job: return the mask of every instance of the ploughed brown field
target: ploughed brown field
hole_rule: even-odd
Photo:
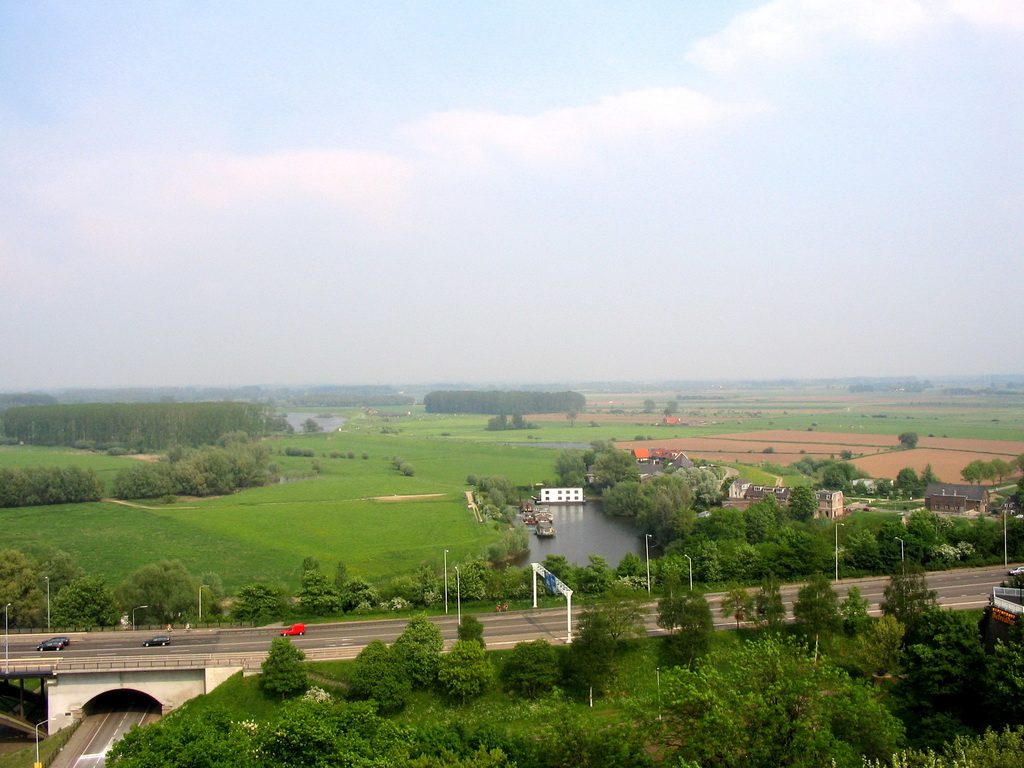
[[[700,437],[657,440],[616,442],[618,448],[672,448],[709,461],[737,462],[753,464],[766,460],[776,464],[786,465],[805,457],[819,458],[839,457],[842,451],[850,450],[856,458],[851,462],[876,477],[895,478],[900,469],[909,466],[920,472],[928,463],[940,479],[946,482],[961,482],[960,469],[975,460],[989,461],[998,457],[1010,462],[1024,451],[1024,441],[1004,441],[945,438],[920,438],[917,450],[900,450],[897,437],[890,435],[855,434],[777,430]],[[769,446],[773,452],[764,453]]]

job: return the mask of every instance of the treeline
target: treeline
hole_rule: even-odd
[[[206,496],[228,494],[242,488],[263,486],[276,481],[278,475],[269,460],[269,452],[263,444],[230,441],[224,446],[209,446],[198,449],[176,447],[169,452],[167,460],[155,462],[139,462],[120,471],[115,478],[112,489],[113,497],[121,499],[159,498],[170,495]]]
[[[580,412],[586,407],[586,399],[582,394],[570,391],[559,392],[503,391],[468,391],[435,391],[427,394],[424,398],[425,412],[432,413],[487,414],[494,415],[520,415],[532,413],[557,413]]]
[[[267,406],[243,403],[210,403],[138,403],[54,405],[13,407],[0,414],[0,432],[9,438],[35,445],[107,448],[117,446],[136,451],[162,450],[177,445],[196,446],[215,443],[220,436],[232,432],[242,432],[252,438],[267,434],[271,416]]]
[[[366,407],[373,408],[387,406],[407,406],[415,404],[415,397],[398,394],[325,393],[309,394],[289,398],[288,403],[297,407]]]
[[[0,411],[13,407],[19,406],[38,405],[49,405],[57,403],[57,399],[51,395],[39,393],[7,393],[5,394],[0,394]]]
[[[21,469],[0,468],[0,508],[91,502],[101,500],[103,493],[103,483],[93,471],[75,467],[33,467]]]

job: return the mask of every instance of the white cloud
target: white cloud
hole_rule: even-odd
[[[204,206],[217,207],[299,196],[318,198],[344,207],[375,221],[386,221],[392,217],[396,203],[401,199],[411,171],[405,161],[393,155],[368,152],[318,150],[298,152],[285,152],[249,157],[225,154],[204,154],[193,157],[187,164],[185,184],[189,195]]]
[[[598,103],[580,107],[556,109],[530,116],[463,110],[435,113],[413,125],[409,131],[415,144],[421,149],[447,158],[475,164],[496,156],[505,156],[528,161],[567,160],[598,145],[669,133],[710,123],[729,115],[745,113],[760,108],[756,105],[731,105],[718,103],[706,96],[686,88],[672,88],[650,88],[602,98]]]
[[[695,42],[686,56],[690,62],[710,71],[724,72],[751,61],[796,59],[841,40],[860,39],[876,42],[891,41],[928,23],[931,14],[926,4],[912,0],[774,0],[737,17],[722,32]]]
[[[1024,3],[1019,0],[949,0],[948,7],[953,14],[960,16],[977,25],[1019,30],[1024,30]]]

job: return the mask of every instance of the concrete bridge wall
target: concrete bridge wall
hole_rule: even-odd
[[[135,669],[58,672],[55,677],[47,681],[49,727],[50,733],[71,724],[82,717],[85,706],[97,696],[108,691],[128,689],[145,693],[161,704],[162,714],[172,711],[188,700],[211,691],[234,674],[242,670],[242,666],[220,666],[207,668],[171,668],[147,670]]]

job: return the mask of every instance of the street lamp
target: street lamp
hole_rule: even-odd
[[[9,672],[9,608],[13,605],[9,602],[4,606],[5,620],[5,633],[4,637],[5,657],[5,674]]]
[[[900,541],[901,545],[901,560],[902,568],[905,575],[905,543],[903,538],[896,536],[895,539]]]
[[[1005,502],[1002,508],[1002,513],[1004,533],[1004,568],[1008,566],[1007,532],[1007,512],[1006,505]]]
[[[457,596],[458,622],[461,626],[461,589],[460,570],[458,566],[455,566],[455,568],[457,579]]]
[[[835,580],[838,581],[839,577],[839,563],[838,556],[839,558],[838,541],[838,528],[846,525],[842,523],[837,523],[835,527]]]
[[[688,560],[689,570],[689,585],[691,594],[693,590],[693,576],[692,559],[688,554],[683,556]]]
[[[201,622],[202,616],[202,589],[205,588],[211,589],[212,594],[212,587],[209,585],[201,585],[198,590],[198,619],[197,623]]]
[[[649,552],[649,541],[651,534],[647,533],[649,534],[645,534],[645,549],[646,555],[647,577],[647,590],[650,595],[651,591],[650,563]]]
[[[661,705],[661,699],[660,676],[660,667],[656,669],[657,683],[658,705],[658,717],[659,721],[662,720]]]
[[[47,574],[44,578],[46,582],[47,598],[47,626],[48,632],[51,628],[50,611],[50,580]]]
[[[34,768],[41,768],[41,763],[39,759],[39,727],[48,722],[49,718],[35,725],[35,759]]]
[[[445,612],[447,616],[449,610],[448,593],[448,582],[447,559],[447,555],[450,551],[446,549],[444,551],[444,579],[445,601]]]
[[[132,609],[132,625],[133,631],[136,629],[135,612],[140,609],[144,609],[150,607],[147,605],[142,605]]]

